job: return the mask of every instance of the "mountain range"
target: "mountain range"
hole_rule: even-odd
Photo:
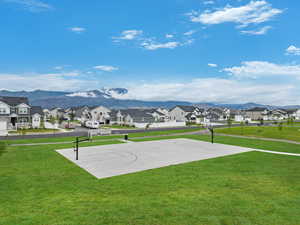
[[[0,96],[23,97],[27,97],[29,100],[31,105],[41,106],[44,108],[48,108],[59,107],[63,108],[81,106],[85,105],[89,106],[93,106],[100,105],[111,108],[119,108],[142,107],[158,107],[171,108],[177,105],[196,105],[202,107],[224,107],[234,109],[247,109],[255,107],[278,108],[300,108],[300,106],[295,105],[293,106],[274,106],[258,104],[254,103],[236,104],[203,103],[195,103],[184,101],[145,101],[139,100],[123,99],[128,92],[128,90],[124,88],[103,88],[99,90],[84,91],[76,92],[52,91],[39,90],[31,91],[18,91],[0,90]]]

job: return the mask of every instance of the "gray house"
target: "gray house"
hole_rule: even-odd
[[[204,115],[204,110],[199,108],[195,106],[176,106],[169,111],[169,116],[170,120],[175,121],[193,122],[197,122],[197,118],[199,118]]]
[[[252,119],[250,120],[259,120],[264,119],[264,116],[268,114],[269,110],[266,108],[258,107],[254,107],[256,108],[253,108],[246,110],[246,116],[250,118]]]
[[[42,109],[39,107],[34,107],[30,106],[27,98],[21,97],[1,97],[0,95],[0,131],[1,129],[4,133],[4,130],[15,130],[19,128],[28,128],[32,127],[32,119],[34,116],[35,128],[40,126],[41,123],[38,124],[38,117],[42,117],[43,113],[42,114]],[[41,122],[41,118],[39,118],[39,123]]]
[[[123,125],[135,126],[138,124],[146,124],[157,122],[159,122],[161,118],[160,116],[164,116],[163,114],[155,111],[151,109],[124,109],[122,110],[113,110],[109,113],[111,122],[116,124]]]

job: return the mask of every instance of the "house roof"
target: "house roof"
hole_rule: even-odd
[[[37,114],[42,115],[44,115],[42,107],[38,106],[32,106],[31,109],[31,115]]]
[[[297,112],[298,109],[280,109],[288,113],[289,114],[291,114]]]
[[[120,110],[121,114],[127,116],[125,115],[129,115],[134,118],[135,117],[153,117],[149,111],[150,110],[144,109],[122,109],[124,110]]]
[[[194,106],[189,106],[179,105],[171,109],[172,110],[177,107],[181,109],[186,112],[193,112],[198,108]]]
[[[29,105],[29,103],[28,98],[24,97],[12,97],[0,96],[0,101],[1,101],[11,106],[16,106],[23,103]]]
[[[213,113],[221,115],[225,112],[221,109],[219,108],[209,108],[208,111],[209,113]]]
[[[260,107],[256,107],[254,108],[249,109],[246,111],[251,112],[262,112],[268,109],[266,108]]]

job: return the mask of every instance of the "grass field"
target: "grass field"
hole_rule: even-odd
[[[9,131],[9,133],[14,134],[20,134],[24,133],[28,134],[33,133],[31,134],[38,133],[51,133],[60,131],[57,129],[23,129],[25,130],[20,129],[16,131]]]
[[[106,128],[121,129],[136,129],[136,128],[132,126],[122,125],[114,124],[112,125],[105,125],[102,127]]]
[[[7,225],[34,225],[38,224],[49,225],[101,225],[105,224],[122,225],[159,225],[163,224],[178,225],[198,224],[205,225],[244,225],[251,224],[293,225],[300,224],[300,172],[300,159],[296,157],[278,155],[256,152],[252,152],[174,166],[100,180],[95,178],[58,154],[53,150],[63,148],[71,148],[71,144],[18,147],[10,147],[0,155],[0,224]],[[235,143],[242,146],[248,145],[275,150],[280,148],[284,149],[286,143],[269,142],[260,142],[244,139],[235,139],[227,137],[216,137],[217,142]],[[209,136],[193,136],[186,136],[192,138],[209,140]],[[83,143],[82,146],[96,145],[94,143]],[[296,148],[297,145],[290,144],[285,147]],[[112,140],[105,144],[121,143]]]
[[[216,143],[232,145],[245,147],[250,148],[280,152],[295,153],[300,154],[300,145],[296,144],[289,143],[283,142],[268,141],[260,140],[256,140],[244,138],[231,137],[223,136],[215,136],[214,141]],[[137,142],[147,141],[160,140],[167,139],[186,138],[190,138],[195,140],[211,142],[211,137],[207,135],[175,135],[177,136],[167,137],[159,137],[147,138],[131,139],[132,141]]]
[[[49,138],[26,139],[16,140],[7,140],[6,142],[9,144],[21,144],[40,143],[47,143],[66,142],[70,142],[75,140],[75,137],[56,137],[54,134],[53,137]],[[179,134],[196,131],[200,131],[202,129],[194,129],[188,128],[186,129],[177,130],[159,131],[154,131],[144,132],[142,131],[138,133],[135,133],[129,134],[129,137],[136,137],[155,136],[171,134]],[[111,135],[107,136],[98,136],[92,138],[95,140],[100,140],[117,139],[124,138],[124,135]]]
[[[236,127],[234,128],[230,128],[218,129],[214,130],[218,133],[247,136],[258,137],[268,138],[283,139],[295,141],[299,141],[300,143],[300,127],[282,127],[282,131],[277,127]]]

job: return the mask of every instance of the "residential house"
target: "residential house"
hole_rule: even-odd
[[[101,106],[95,106],[97,107],[92,107],[88,110],[90,110],[90,114],[92,118],[91,119],[95,121],[97,121],[101,124],[110,124],[110,117],[109,112],[110,114],[111,110],[105,107]]]
[[[44,121],[49,121],[51,117],[50,110],[48,109],[43,109]]]
[[[300,120],[300,109],[284,109],[287,113],[288,118],[293,118],[297,120]]]
[[[58,119],[60,118],[64,118],[65,111],[64,110],[64,109],[57,107],[55,108],[53,108],[49,110],[50,116],[51,117]]]
[[[72,108],[72,110],[74,114],[74,120],[77,120],[83,122],[87,120],[91,120],[92,118],[91,113],[90,115],[90,110],[88,106],[83,106],[81,107],[76,107]]]
[[[263,115],[263,120],[283,120],[288,118],[288,113],[284,110],[280,109],[276,109],[274,110],[270,110],[266,111]]]
[[[34,122],[35,127],[38,127],[38,121],[37,121],[39,116],[42,117],[41,107],[33,107],[29,105],[29,103],[28,98],[22,97],[0,97],[0,129],[3,130],[15,130],[19,128],[29,128],[33,126],[32,122]],[[34,121],[32,121],[32,118],[34,118]],[[43,118],[40,118],[40,122],[41,120]]]
[[[249,109],[244,112],[246,112],[246,116],[250,118],[252,120],[257,120],[255,121],[259,120],[264,119],[264,116],[267,115],[269,110],[266,108],[258,107],[254,107],[256,108]]]
[[[206,119],[209,119],[211,121],[222,121],[227,120],[230,116],[230,111],[226,109],[218,108],[210,108],[206,111],[205,115]]]
[[[204,110],[199,108],[195,106],[176,106],[169,111],[169,116],[170,120],[175,121],[193,122],[197,123],[197,118],[199,118],[203,117],[204,113]]]
[[[32,106],[31,109],[31,114],[32,128],[42,128],[43,119],[44,115],[42,108],[39,106]]]
[[[236,122],[251,122],[251,118],[247,116],[245,111],[243,110],[230,110],[230,118],[232,119]]]
[[[159,117],[155,117],[153,114],[152,110],[134,108],[136,109],[130,109],[112,110],[110,113],[111,122],[114,123],[121,125],[136,126],[139,124],[147,124],[157,122],[159,119]]]

